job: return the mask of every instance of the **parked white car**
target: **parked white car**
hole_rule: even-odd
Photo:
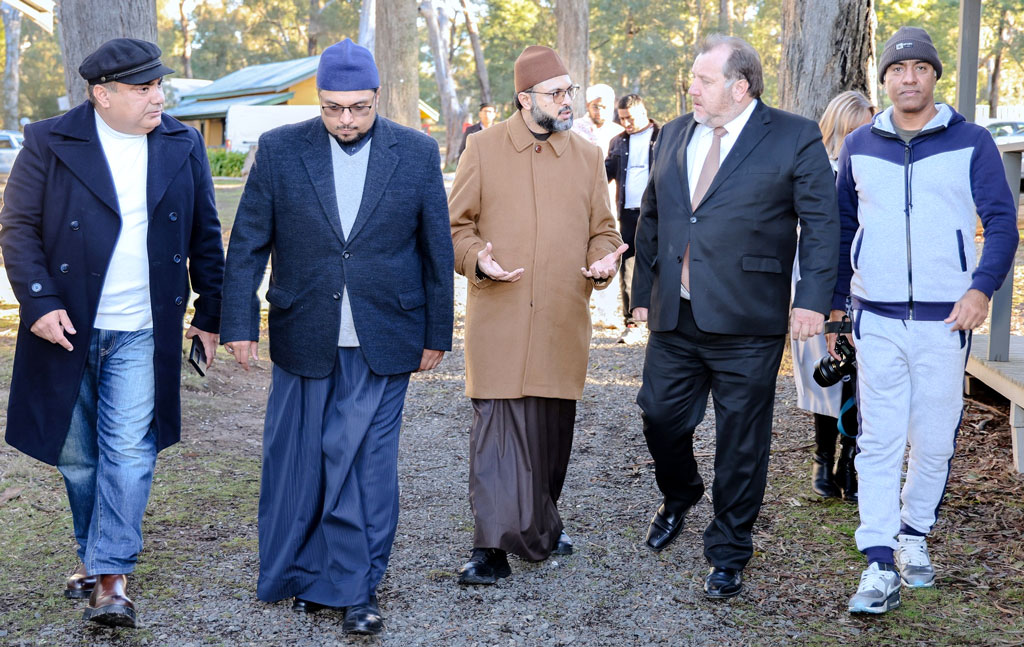
[[[19,131],[0,130],[0,175],[6,176],[10,172],[15,159],[23,144],[24,137]]]
[[[997,144],[1024,142],[1024,121],[998,121],[987,124],[985,127],[992,135]],[[1021,175],[1021,190],[1024,194],[1024,156],[1022,156]]]

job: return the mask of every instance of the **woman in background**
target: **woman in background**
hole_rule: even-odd
[[[804,342],[791,339],[794,373],[799,407],[814,414],[815,446],[812,470],[812,489],[822,497],[842,497],[848,501],[857,501],[857,480],[854,464],[856,451],[857,417],[855,394],[856,376],[847,376],[838,384],[825,388],[819,386],[812,377],[816,362],[828,354],[824,335],[818,335]],[[856,91],[847,91],[836,96],[828,105],[819,122],[824,144],[834,171],[843,141],[850,132],[871,121],[875,108],[864,95]],[[799,266],[795,261],[793,273],[794,290],[799,274]],[[839,458],[836,464],[836,436],[841,440]]]

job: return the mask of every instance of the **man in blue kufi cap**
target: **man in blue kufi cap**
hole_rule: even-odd
[[[268,290],[270,358],[274,368],[265,421],[259,520],[260,572],[256,595],[267,603],[293,597],[292,609],[309,613],[324,607],[345,608],[344,632],[375,635],[384,629],[376,592],[387,565],[397,525],[398,509],[397,460],[402,409],[411,372],[435,369],[452,343],[454,262],[438,145],[431,137],[377,115],[380,79],[371,52],[347,39],[324,50],[316,76],[322,116],[302,123],[283,126],[262,135],[232,230],[226,271],[221,336],[229,352],[246,370],[257,357],[260,328],[259,288],[270,256],[273,269]]]

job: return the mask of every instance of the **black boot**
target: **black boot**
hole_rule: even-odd
[[[842,490],[842,495],[844,500],[852,502],[858,502],[858,485],[854,459],[857,453],[856,440],[843,435],[841,439],[841,445],[840,456],[836,468],[836,480]]]
[[[835,418],[819,414],[814,414],[816,447],[812,460],[812,488],[817,495],[824,497],[840,497],[841,493],[832,472],[835,459],[835,445],[838,432]]]

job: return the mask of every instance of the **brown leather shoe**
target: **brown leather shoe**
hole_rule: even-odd
[[[84,565],[80,563],[73,574],[67,580],[64,594],[67,599],[84,599],[89,597],[96,583],[96,576],[92,575],[88,575]]]
[[[122,626],[135,628],[136,624],[136,614],[133,602],[126,595],[126,576],[122,574],[98,575],[96,584],[91,594],[88,606],[84,612],[82,619],[113,627]]]

